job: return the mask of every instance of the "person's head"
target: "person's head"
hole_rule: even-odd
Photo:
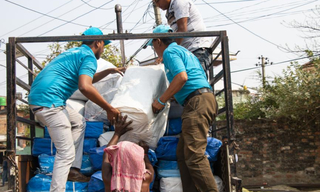
[[[104,46],[105,46],[111,43],[111,41],[109,40],[104,40],[106,41],[100,40],[94,41],[86,40],[81,43],[84,44],[90,47],[93,51],[95,55],[96,59],[99,59],[104,50]],[[90,27],[90,28],[83,32],[82,35],[99,35],[103,35],[102,31],[98,28],[94,27]]]
[[[222,142],[224,143],[228,143],[228,136],[222,136]]]
[[[175,41],[174,38],[159,38],[155,39],[150,39],[147,45],[149,46],[153,46],[156,52],[159,57],[162,57],[164,51],[171,43]],[[172,28],[166,25],[158,25],[153,31],[153,33],[166,33],[173,32]]]
[[[167,10],[169,8],[171,1],[172,0],[153,0],[153,1],[156,5],[158,7],[162,9],[163,10]]]

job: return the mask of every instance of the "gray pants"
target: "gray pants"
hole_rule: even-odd
[[[54,165],[51,185],[50,187],[50,191],[55,192],[65,192],[66,184],[70,168],[71,167],[81,168],[85,127],[85,119],[79,113],[68,107],[62,106],[60,107],[54,107],[50,108],[44,107],[34,111],[35,117],[43,124],[47,127],[51,138],[57,150]],[[41,107],[39,106],[30,105],[31,110]]]
[[[212,62],[212,53],[209,52],[209,49],[205,48],[200,48],[192,52],[198,59],[199,60],[201,65],[207,76],[208,78],[208,75],[209,71],[208,71],[210,66]]]

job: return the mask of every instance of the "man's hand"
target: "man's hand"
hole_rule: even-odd
[[[126,123],[127,115],[123,117],[121,114],[119,114],[117,119],[115,119],[115,135],[116,133],[119,137],[124,134],[128,131],[132,130],[134,128],[128,127],[132,122],[132,121],[131,119],[128,123],[127,121]]]
[[[118,68],[112,68],[111,70],[111,74],[118,73],[122,76],[124,75],[122,74],[126,71],[126,67],[122,67]]]
[[[111,124],[112,125],[114,125],[116,119],[120,116],[120,112],[119,110],[115,108],[110,108],[112,109],[106,110],[107,114],[107,117],[109,121]]]
[[[163,57],[158,57],[155,62],[157,64],[161,64],[163,60]]]
[[[155,99],[152,105],[152,110],[154,114],[158,114],[165,106],[161,104],[156,100],[158,99]]]

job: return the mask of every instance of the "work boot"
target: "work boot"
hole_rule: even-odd
[[[88,182],[90,181],[90,177],[87,177],[81,173],[79,169],[75,168],[70,168],[70,171],[68,177],[68,181],[79,182]]]

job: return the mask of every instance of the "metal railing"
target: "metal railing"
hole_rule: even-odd
[[[225,31],[207,31],[203,32],[197,32],[161,33],[156,33],[134,34],[129,33],[119,34],[112,34],[96,36],[58,36],[36,37],[10,37],[8,42],[6,51],[7,55],[7,120],[7,156],[14,159],[16,154],[16,122],[18,121],[30,125],[31,133],[31,138],[25,137],[19,137],[19,139],[31,140],[31,147],[35,133],[35,127],[40,125],[34,120],[34,115],[30,112],[30,119],[23,118],[17,116],[17,111],[16,84],[29,92],[33,81],[35,73],[33,72],[33,68],[36,67],[40,70],[43,68],[40,62],[36,60],[34,56],[26,50],[22,43],[49,42],[75,41],[92,40],[122,40],[143,39],[166,38],[177,38],[200,37],[215,37],[215,40],[212,44],[210,51],[212,52],[220,45],[221,50],[213,60],[208,72],[209,74],[209,81],[212,87],[220,80],[223,79],[224,85],[224,89],[215,95],[224,94],[225,100],[225,107],[219,109],[219,114],[226,113],[226,127],[213,130],[215,132],[226,129],[228,134],[228,138],[234,135],[233,122],[233,116],[232,95],[230,69],[230,63],[228,42],[228,38]],[[23,66],[28,72],[28,83],[26,83],[16,76],[16,65],[17,63]],[[19,50],[28,60],[27,66],[16,58],[16,50]],[[220,57],[222,58],[222,70],[215,75],[213,73],[213,69],[217,64]],[[17,186],[13,183],[8,185],[15,191],[19,191],[19,186]],[[226,178],[230,178],[224,182],[230,183],[231,180],[229,171]],[[227,165],[226,170],[230,170]],[[231,191],[229,187],[226,191]],[[16,173],[16,178],[18,177]]]

